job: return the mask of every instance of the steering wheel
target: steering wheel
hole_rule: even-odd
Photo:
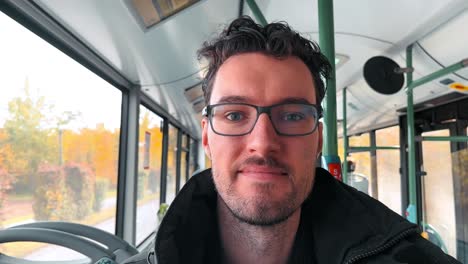
[[[12,228],[0,231],[0,244],[11,242],[39,242],[53,244],[65,247],[76,251],[90,258],[92,264],[117,264],[114,260],[115,256],[112,252],[86,239],[71,234],[56,230],[36,228],[28,228]],[[0,253],[0,263],[5,264],[29,264],[74,263],[83,263],[83,260],[75,261],[60,262],[52,261],[47,262],[41,261],[31,261],[8,256]]]
[[[75,223],[63,222],[36,222],[32,223],[20,225],[9,228],[9,229],[28,228],[37,228],[61,231],[71,234],[76,235],[93,240],[103,245],[111,252],[116,256],[115,259],[118,263],[138,253],[137,249],[124,240],[107,232],[97,228],[90,226]]]

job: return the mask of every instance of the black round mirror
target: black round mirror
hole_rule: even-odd
[[[364,77],[368,85],[374,90],[379,93],[388,95],[396,93],[403,87],[404,81],[404,75],[401,73],[397,73],[396,70],[400,69],[399,65],[395,62],[389,58],[381,56],[373,57],[366,62],[364,66]]]

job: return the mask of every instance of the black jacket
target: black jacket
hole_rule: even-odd
[[[307,227],[303,235],[313,242],[309,249],[313,254],[316,263],[320,264],[349,263],[407,263],[411,264],[422,263],[460,263],[451,257],[443,253],[439,248],[420,236],[420,232],[417,226],[409,222],[379,202],[347,185],[335,180],[327,171],[317,168],[316,179],[312,192],[302,206],[301,224]],[[211,170],[205,170],[190,179],[172,203],[158,230],[155,246],[150,252],[145,252],[126,263],[149,263],[167,264],[190,263],[219,263],[220,251],[216,211],[216,192],[211,176]]]

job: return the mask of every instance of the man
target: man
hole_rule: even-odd
[[[160,264],[179,263],[457,263],[454,259],[446,255],[438,248],[420,236],[418,228],[373,199],[336,180],[326,171],[315,166],[322,147],[322,124],[318,121],[322,113],[320,103],[324,96],[324,79],[328,78],[331,66],[315,44],[305,39],[282,23],[272,23],[262,28],[246,16],[235,20],[215,41],[205,43],[198,55],[208,60],[209,66],[203,85],[206,104],[202,126],[202,144],[212,163],[212,170],[206,170],[192,177],[173,202],[159,228],[152,259]]]

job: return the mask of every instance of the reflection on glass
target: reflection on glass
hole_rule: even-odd
[[[168,157],[168,167],[167,176],[166,199],[166,203],[169,204],[172,202],[175,197],[176,193],[176,182],[177,150],[177,139],[178,129],[170,124],[169,126],[169,134]]]
[[[0,43],[0,72],[4,73],[0,79],[0,228],[5,228],[27,222],[44,221],[58,221],[77,222],[96,227],[114,234],[115,227],[117,172],[119,145],[122,94],[120,91],[0,12],[0,35],[5,36]],[[77,258],[61,248],[34,243],[1,244],[1,252],[8,255],[37,260],[60,260]]]
[[[446,248],[449,254],[456,257],[456,225],[455,214],[454,191],[454,184],[452,172],[452,156],[450,150],[450,141],[422,141],[423,155],[423,168],[427,175],[422,177],[423,197],[423,222],[427,223],[426,229],[433,230],[442,238],[442,248]],[[449,129],[423,133],[422,136],[449,136]]]
[[[376,154],[377,158],[377,169],[378,191],[378,200],[380,201],[397,213],[401,215],[401,180],[399,171],[400,165],[400,150],[377,150]],[[399,127],[397,126],[376,130],[376,142],[377,146],[395,146],[399,147]]]
[[[162,130],[163,119],[145,107],[140,105],[139,136],[138,174],[137,195],[138,200],[136,222],[136,243],[139,244],[153,232],[155,231],[158,224],[156,212],[159,210],[160,184],[162,145],[162,139],[163,135]]]

